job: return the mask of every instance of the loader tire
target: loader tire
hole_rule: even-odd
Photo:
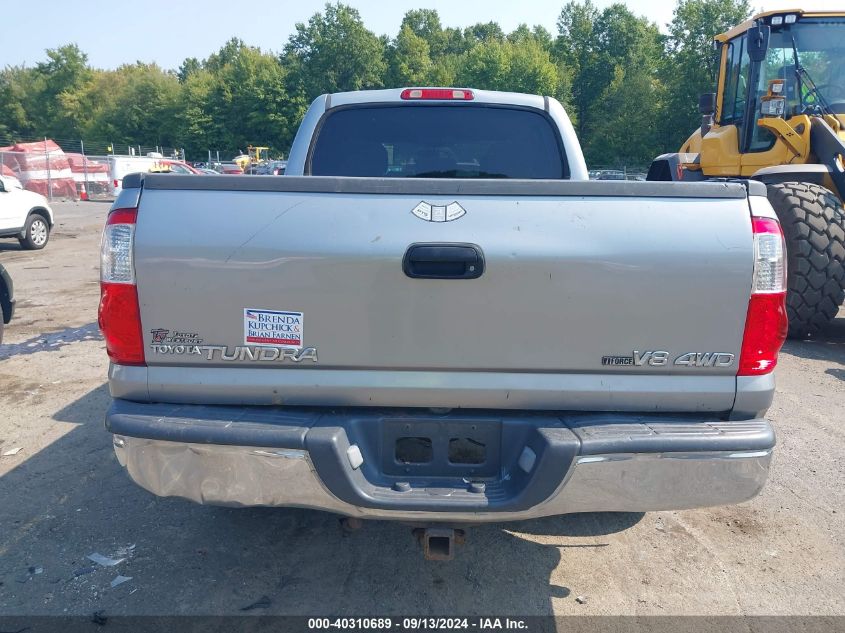
[[[816,335],[834,319],[845,296],[845,211],[840,201],[830,190],[812,183],[790,182],[768,185],[768,198],[782,225],[787,248],[787,294],[786,303],[789,322],[788,338],[801,339]]]

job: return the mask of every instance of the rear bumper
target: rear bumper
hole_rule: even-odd
[[[292,409],[249,407],[214,407],[141,404],[117,399],[107,415],[106,425],[113,434],[116,455],[133,480],[156,495],[185,498],[203,504],[243,506],[287,506],[319,509],[356,517],[400,520],[470,522],[518,520],[576,512],[669,510],[738,503],[756,496],[765,482],[774,445],[774,433],[766,420],[725,421],[683,416],[612,414],[568,414],[460,411],[437,415],[425,411]],[[486,430],[490,453],[487,466],[438,465],[436,448],[441,440],[472,428]],[[432,436],[435,449],[435,465],[406,467],[394,461],[391,441],[404,433]]]

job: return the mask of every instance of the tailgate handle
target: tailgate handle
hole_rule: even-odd
[[[484,259],[482,251],[478,246],[471,244],[437,243],[419,243],[410,245],[403,259],[403,270],[408,277],[422,279],[474,279],[480,277],[484,270]]]

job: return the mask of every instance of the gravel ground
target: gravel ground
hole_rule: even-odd
[[[453,563],[425,562],[407,526],[385,522],[372,523],[351,534],[344,534],[333,515],[305,510],[212,508],[153,496],[132,484],[117,464],[101,421],[109,400],[106,383],[107,359],[96,325],[99,235],[108,204],[90,202],[55,204],[58,226],[44,252],[21,252],[15,240],[0,240],[0,259],[15,280],[19,305],[0,352],[0,454],[20,447],[18,454],[0,457],[0,614],[241,614],[246,607],[259,603],[250,613],[275,614],[630,614],[845,615],[845,311],[816,342],[787,343],[778,372],[778,391],[770,414],[780,441],[769,482],[760,496],[744,505],[690,511],[637,514],[587,514],[473,528]],[[114,566],[100,566],[85,558],[94,552],[124,561]],[[132,579],[111,587],[119,575]]]

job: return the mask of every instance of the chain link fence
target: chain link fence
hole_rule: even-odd
[[[110,179],[109,156],[105,155],[89,156],[81,154],[52,151],[49,146],[44,151],[10,151],[0,148],[0,175],[18,180],[23,188],[43,195],[49,199],[83,200],[109,197],[109,186]]]

